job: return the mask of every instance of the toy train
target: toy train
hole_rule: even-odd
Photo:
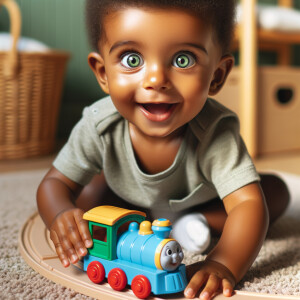
[[[151,292],[156,295],[163,294],[175,293],[183,291],[187,284],[185,265],[181,264],[183,257],[183,253],[181,247],[177,241],[168,237],[172,227],[170,221],[165,219],[158,219],[153,222],[152,227],[150,222],[145,220],[146,215],[142,212],[133,210],[129,210],[111,206],[100,206],[90,210],[84,214],[84,219],[88,220],[89,228],[93,241],[93,247],[89,249],[89,253],[84,258],[84,269],[92,282],[97,283],[101,282],[106,278],[112,288],[119,291],[123,290],[127,284],[130,285],[133,292],[138,298],[144,299],[148,297]],[[128,229],[124,231],[124,227],[128,227]]]

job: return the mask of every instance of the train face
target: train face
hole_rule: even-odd
[[[160,258],[160,262],[162,269],[168,271],[172,271],[176,270],[178,266],[179,266],[183,259],[183,252],[180,245],[177,241],[173,240],[169,241],[168,241],[162,250]]]
[[[151,227],[150,221],[145,221],[141,223],[140,228],[136,222],[132,222],[129,226],[128,231],[124,232],[120,237],[117,244],[117,257],[122,260],[128,261],[145,266],[162,270],[171,271],[176,270],[183,260],[183,252],[181,246],[176,240],[168,238],[171,230],[171,226],[169,221],[164,219],[160,219]]]

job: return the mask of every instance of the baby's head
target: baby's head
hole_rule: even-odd
[[[192,1],[174,0],[87,0],[87,20],[90,37],[95,51],[88,56],[89,63],[103,91],[108,94],[121,115],[129,121],[131,131],[138,130],[137,135],[142,133],[147,136],[158,137],[166,137],[177,133],[202,110],[207,99],[208,95],[213,96],[221,89],[233,64],[233,58],[229,53],[229,49],[234,26],[234,0],[197,0]]]
[[[216,40],[221,48],[222,54],[226,54],[230,51],[230,46],[233,35],[235,22],[235,0],[86,0],[86,14],[87,26],[90,42],[95,51],[99,51],[99,41],[104,38],[105,40],[105,33],[103,21],[108,14],[124,9],[132,7],[139,8],[159,8],[168,10],[175,9],[185,11],[196,16],[213,28]]]

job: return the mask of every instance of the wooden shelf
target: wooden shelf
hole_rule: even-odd
[[[262,29],[258,29],[257,31],[257,35],[258,45],[263,44],[269,43],[271,44],[275,44],[283,45],[281,44],[289,45],[300,44],[300,31],[298,32],[275,31]],[[240,38],[240,31],[241,31],[240,27],[237,27],[235,34],[234,43],[233,47],[236,49],[238,47]]]
[[[289,32],[277,31],[273,31],[261,29],[259,29],[258,32],[258,39],[259,41],[282,44],[282,43],[291,45],[294,44],[300,44],[300,31],[298,32]]]
[[[235,34],[235,40],[233,44],[233,50],[240,49],[241,90],[240,95],[240,116],[241,132],[250,153],[253,157],[257,156],[257,100],[257,55],[258,49],[263,49],[272,50],[278,53],[277,63],[280,65],[289,65],[291,62],[291,45],[300,44],[300,32],[289,32],[265,30],[257,27],[256,12],[256,6],[257,0],[241,0],[242,10],[247,13],[243,15],[242,23],[238,27]],[[293,0],[278,0],[278,5],[288,7],[293,7]]]

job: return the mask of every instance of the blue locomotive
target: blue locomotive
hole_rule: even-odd
[[[84,257],[84,269],[87,273],[91,281],[95,283],[100,283],[106,278],[111,287],[116,290],[121,291],[129,284],[134,294],[139,298],[143,299],[148,297],[152,291],[153,294],[164,294],[175,293],[183,291],[187,284],[185,269],[185,265],[181,264],[183,257],[183,253],[180,245],[176,240],[169,238],[170,232],[172,227],[170,221],[165,219],[157,219],[152,224],[145,220],[146,215],[142,212],[134,210],[129,210],[111,206],[100,206],[90,210],[84,214],[84,219],[88,220],[89,224],[89,228],[93,241],[93,247],[89,249],[89,254]]]

